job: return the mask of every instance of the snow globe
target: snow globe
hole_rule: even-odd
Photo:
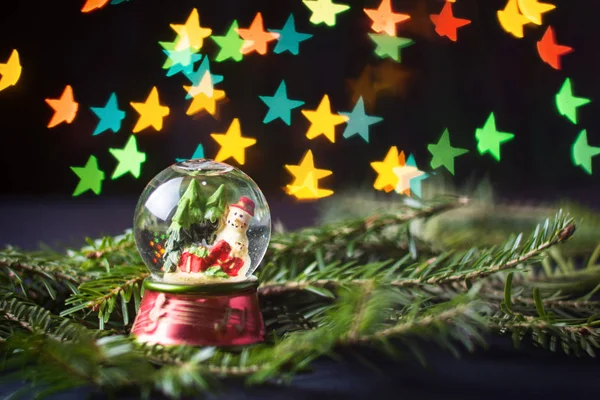
[[[194,345],[243,345],[263,341],[264,327],[257,296],[258,281],[253,273],[258,267],[267,249],[271,232],[270,212],[265,197],[252,179],[235,167],[208,159],[192,159],[172,165],[155,176],[141,194],[135,211],[134,222],[134,236],[139,253],[152,274],[143,282],[144,292],[138,313],[131,332],[139,341],[167,345],[183,344]]]

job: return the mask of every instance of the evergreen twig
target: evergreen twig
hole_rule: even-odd
[[[136,251],[132,234],[88,241],[88,247],[62,255],[19,253],[10,249],[0,255],[0,269],[10,279],[0,282],[0,338],[7,338],[0,348],[10,358],[4,368],[22,367],[19,377],[31,381],[40,394],[88,384],[106,391],[136,386],[143,394],[155,389],[171,397],[217,388],[216,377],[246,377],[247,383],[259,383],[271,379],[287,379],[308,366],[314,359],[346,347],[371,346],[391,355],[411,353],[423,362],[418,342],[427,339],[456,354],[461,346],[470,351],[485,343],[483,333],[489,330],[512,335],[516,345],[526,338],[551,351],[559,347],[569,354],[594,354],[600,343],[599,303],[595,297],[600,277],[592,266],[581,273],[567,263],[558,272],[544,264],[541,275],[535,266],[550,248],[569,239],[575,229],[572,220],[561,212],[538,226],[528,239],[519,234],[498,247],[437,253],[426,243],[419,242],[409,228],[414,221],[464,204],[456,200],[450,202],[408,205],[392,216],[387,214],[275,235],[266,257],[260,293],[269,341],[240,351],[184,346],[168,347],[144,345],[104,329],[105,324],[126,331],[139,304],[141,283],[149,274]],[[65,281],[78,286],[58,316],[31,301],[10,293],[16,281],[8,264],[27,266],[16,271],[28,277],[23,283],[25,290],[39,287],[41,278],[55,285]],[[557,277],[592,287],[574,297],[551,285]],[[100,330],[82,328],[81,314],[100,320]],[[37,272],[38,265],[50,276]],[[123,319],[110,318],[116,312]]]
[[[575,226],[569,217],[559,212],[550,227],[550,220],[538,225],[527,241],[521,245],[522,235],[509,239],[502,247],[480,250],[473,248],[467,251],[455,253],[447,252],[439,256],[415,263],[408,263],[411,259],[407,257],[397,260],[389,260],[362,265],[351,263],[342,266],[338,263],[332,263],[319,270],[303,274],[297,281],[282,280],[262,283],[260,290],[263,295],[279,293],[291,290],[303,290],[309,287],[333,287],[343,284],[363,284],[372,279],[384,280],[394,286],[403,287],[410,287],[428,285],[444,285],[471,280],[478,280],[500,271],[512,269],[538,256],[550,247],[568,240],[574,232]]]

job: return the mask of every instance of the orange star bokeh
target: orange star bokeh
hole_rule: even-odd
[[[432,14],[430,17],[435,26],[436,32],[441,36],[445,36],[456,43],[457,40],[457,29],[471,23],[471,21],[467,19],[463,19],[454,17],[451,3],[447,1],[444,5],[440,14]]]
[[[553,28],[549,25],[541,40],[537,42],[537,46],[538,52],[542,60],[555,69],[560,70],[561,68],[561,56],[568,54],[574,51],[572,47],[556,44],[555,34]]]
[[[391,0],[382,0],[378,8],[376,9],[364,9],[364,11],[372,21],[372,28],[374,31],[379,33],[384,32],[391,36],[396,36],[396,24],[407,20],[411,17],[408,14],[394,13],[391,7]]]
[[[242,39],[244,39],[244,43],[241,48],[241,52],[244,54],[248,54],[254,51],[262,55],[267,54],[268,43],[279,38],[279,33],[268,32],[264,30],[262,14],[258,12],[249,28],[238,28],[237,32]]]
[[[74,99],[73,88],[69,85],[67,85],[59,99],[45,99],[46,103],[50,105],[54,110],[54,114],[47,127],[51,128],[63,122],[70,124],[75,119],[78,109],[79,104]]]
[[[87,0],[85,4],[83,6],[81,10],[81,12],[85,13],[93,11],[103,7],[107,4],[108,4],[109,0]]]

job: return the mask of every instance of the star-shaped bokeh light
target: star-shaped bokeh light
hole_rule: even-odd
[[[359,97],[352,112],[340,112],[339,114],[348,118],[347,125],[343,133],[343,137],[347,139],[357,134],[361,137],[368,143],[369,141],[369,127],[374,124],[382,121],[383,118],[375,116],[367,115],[365,111],[363,98]]]
[[[100,119],[92,135],[98,135],[110,129],[114,134],[120,130],[122,121],[125,117],[126,113],[118,108],[117,95],[113,92],[110,96],[105,106],[103,107],[90,107],[91,111]]]
[[[517,0],[508,0],[508,1],[504,9],[497,11],[497,16],[501,26],[507,32],[518,38],[523,38],[524,34],[523,31],[523,26],[527,24],[531,23],[530,19],[520,13],[517,4]]]
[[[196,87],[201,86],[202,80],[206,78],[206,72],[210,73],[210,84],[215,85],[223,81],[223,75],[214,74],[211,72],[209,59],[206,55],[198,67],[198,69],[189,73],[185,73],[186,78],[192,83],[191,87]],[[188,91],[187,99],[192,98],[194,92],[193,90],[191,95]]]
[[[169,115],[170,111],[169,107],[161,105],[159,99],[159,93],[157,88],[153,87],[148,97],[144,103],[131,102],[130,105],[138,112],[140,116],[136,124],[133,129],[134,134],[135,133],[139,132],[149,127],[153,127],[157,131],[161,131],[163,124],[163,118]]]
[[[424,171],[419,170],[415,165],[408,165],[405,158],[404,152],[401,152],[399,156],[399,165],[392,168],[393,173],[395,174],[398,180],[394,190],[399,194],[411,195],[411,191],[410,189],[412,180],[421,176],[425,174]]]
[[[179,162],[185,161],[189,159],[200,159],[205,158],[204,149],[203,145],[199,143],[191,157],[187,158],[176,158],[176,161]]]
[[[449,130],[445,129],[437,144],[429,144],[427,148],[433,157],[430,164],[431,168],[435,169],[443,166],[454,176],[454,159],[459,156],[468,153],[467,149],[452,147],[450,143]]]
[[[134,178],[139,178],[141,170],[141,166],[146,160],[146,154],[138,150],[137,145],[137,140],[135,135],[131,135],[126,144],[122,149],[116,148],[109,148],[109,152],[117,159],[118,164],[111,177],[114,180],[129,172]]]
[[[289,194],[294,196],[298,199],[316,199],[329,196],[334,193],[332,190],[319,188],[319,180],[325,177],[332,175],[332,171],[324,169],[319,169],[315,167],[312,151],[308,150],[303,157],[299,165],[285,165],[285,167],[294,177],[294,181],[286,186],[285,191]]]
[[[561,57],[574,51],[572,47],[556,44],[555,34],[553,29],[550,25],[546,31],[541,40],[537,42],[537,49],[541,59],[555,69],[560,70],[561,68]]]
[[[332,113],[331,110],[330,101],[328,95],[324,95],[317,109],[315,110],[302,110],[302,113],[311,123],[306,135],[311,140],[320,135],[324,135],[330,142],[335,143],[335,127],[347,121],[348,117]]]
[[[203,44],[204,39],[210,36],[213,31],[209,28],[205,28],[200,25],[199,12],[195,7],[191,12],[185,24],[170,24],[171,28],[177,33],[180,40],[176,46],[176,50],[182,50],[189,47],[197,51],[201,49]]]
[[[81,10],[81,12],[86,13],[94,11],[103,7],[107,4],[109,0],[86,0]]]
[[[405,67],[390,59],[386,59],[374,66],[367,64],[362,70],[358,79],[348,81],[351,93],[350,104],[355,104],[362,96],[367,113],[373,111],[377,98],[387,95],[395,96],[405,94],[412,79],[413,74]]]
[[[410,183],[409,193],[418,197],[422,197],[422,181],[430,177],[430,174],[422,171],[420,171],[424,173],[419,175],[411,178]],[[406,165],[414,167],[418,169],[416,161],[413,154],[410,154],[406,161]]]
[[[309,21],[314,24],[319,24],[324,23],[329,26],[335,26],[337,14],[341,13],[350,9],[350,6],[346,4],[333,3],[332,0],[302,0],[303,3],[309,8],[312,14]]]
[[[22,67],[20,64],[20,60],[18,52],[15,48],[6,63],[0,63],[0,73],[2,76],[0,79],[0,92],[10,86],[16,85],[21,75],[22,71]]]
[[[432,14],[430,17],[435,26],[435,31],[441,36],[445,36],[456,43],[457,40],[457,30],[462,27],[471,23],[471,21],[467,19],[463,19],[454,17],[451,2],[445,2],[440,14]]]
[[[207,71],[204,76],[200,81],[198,85],[184,86],[187,90],[186,99],[192,98],[201,93],[202,93],[209,97],[213,97],[214,87],[212,80],[212,75]]]
[[[237,20],[234,20],[227,32],[225,36],[210,36],[220,48],[219,52],[214,61],[221,62],[230,59],[237,62],[243,59],[242,47],[245,41],[239,36],[238,31],[239,28]]]
[[[101,194],[102,182],[105,178],[105,173],[99,169],[97,160],[95,156],[90,156],[85,166],[83,167],[75,167],[71,166],[70,168],[80,179],[72,195],[73,197],[78,196],[89,190],[93,191],[97,195]]]
[[[588,174],[592,175],[592,158],[600,153],[600,147],[593,147],[588,144],[587,134],[587,130],[582,130],[573,144],[572,149],[572,160],[575,166],[579,166]]]
[[[220,145],[220,149],[215,157],[215,161],[224,161],[230,158],[232,158],[241,165],[245,165],[245,149],[256,144],[256,139],[242,136],[242,134],[239,119],[234,118],[226,133],[212,133],[211,137]]]
[[[490,153],[497,161],[500,161],[500,145],[513,139],[515,135],[512,133],[498,131],[496,127],[495,117],[492,111],[484,126],[481,128],[476,129],[475,136],[478,143],[477,147],[480,154]]]
[[[542,14],[543,14],[556,8],[556,6],[552,4],[539,2],[539,0],[518,0],[518,5],[521,12],[528,20],[538,25],[542,25]]]
[[[578,119],[577,116],[577,111],[579,107],[590,103],[590,99],[582,97],[577,97],[573,95],[572,86],[570,78],[566,78],[560,90],[555,97],[556,99],[556,103],[559,114],[564,116],[570,120],[573,124],[577,124]]]
[[[163,69],[168,69],[167,76],[172,76],[180,72],[181,72],[187,75],[193,72],[194,64],[202,59],[202,54],[195,54],[195,50],[188,46],[180,50],[176,50],[176,42],[158,42],[163,48],[163,52],[167,55],[167,59],[163,65]],[[183,41],[189,43],[188,38]]]
[[[193,115],[200,112],[204,110],[213,116],[217,115],[216,114],[217,108],[217,102],[221,100],[226,98],[226,93],[222,90],[214,89],[211,96],[201,92],[196,94],[192,99],[188,108],[186,112],[187,115]],[[184,89],[189,92],[192,87],[184,86]]]
[[[391,146],[383,161],[370,162],[371,167],[376,171],[378,175],[373,185],[376,190],[383,190],[387,192],[390,192],[394,190],[398,184],[398,177],[394,172],[394,168],[401,166],[398,149],[396,146]]]
[[[74,94],[71,86],[67,85],[59,99],[45,99],[46,103],[51,106],[54,111],[54,114],[47,127],[50,128],[54,127],[63,122],[70,124],[76,117],[79,105],[74,99]]]
[[[282,120],[286,124],[290,127],[291,121],[291,112],[292,110],[305,104],[305,102],[300,100],[293,100],[288,98],[286,84],[284,80],[282,80],[277,90],[273,96],[258,96],[269,108],[269,109],[262,123],[266,124],[278,118]]]
[[[304,181],[297,185],[295,184],[291,184],[286,186],[286,191],[289,195],[293,195],[299,200],[313,200],[329,196],[333,194],[332,190],[320,188],[317,181],[314,177],[314,173],[310,171],[307,175]]]
[[[264,29],[262,14],[258,12],[255,17],[249,28],[238,28],[238,33],[241,38],[244,39],[244,43],[241,48],[241,52],[245,55],[254,52],[263,55],[267,54],[268,43],[275,40],[279,37],[279,33],[269,32]]]
[[[398,62],[401,62],[401,49],[410,46],[415,42],[412,39],[386,35],[388,34],[381,34],[369,33],[368,35],[376,45],[375,54],[382,58],[390,58]]]
[[[411,15],[399,13],[393,13],[391,5],[391,0],[382,0],[378,8],[376,9],[364,9],[364,11],[372,21],[372,29],[378,33],[384,32],[390,36],[396,36],[396,24],[408,20]]]
[[[290,14],[283,27],[281,30],[270,29],[269,31],[273,32],[279,35],[277,43],[273,51],[274,53],[279,54],[288,51],[294,55],[299,55],[299,44],[304,41],[310,39],[313,35],[296,31],[295,22],[293,14]]]

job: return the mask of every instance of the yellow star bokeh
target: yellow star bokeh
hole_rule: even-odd
[[[393,170],[396,167],[401,166],[399,158],[398,150],[396,146],[392,146],[385,157],[382,161],[371,162],[371,167],[379,174],[372,186],[377,190],[382,190],[389,192],[396,189],[399,180]]]
[[[189,96],[194,97],[200,93],[204,93],[209,97],[213,97],[214,86],[212,83],[212,78],[210,72],[206,70],[206,72],[200,81],[197,85],[183,87],[187,90]]]
[[[245,161],[245,149],[255,144],[257,139],[242,136],[239,119],[234,118],[226,133],[212,133],[211,136],[221,147],[215,158],[215,161],[223,161],[229,158],[235,159],[240,165],[244,165]]]
[[[214,89],[211,97],[207,96],[205,93],[200,92],[194,95],[186,113],[188,115],[193,115],[205,109],[211,115],[215,116],[216,112],[216,107],[217,101],[224,99],[226,95],[225,91],[221,90]],[[184,89],[189,92],[192,87],[190,86],[184,86]]]
[[[542,14],[543,14],[556,8],[555,4],[545,3],[541,3],[537,0],[518,0],[518,5],[520,10],[522,14],[532,22],[538,25],[542,25]]]
[[[294,196],[299,199],[316,199],[328,196],[334,193],[332,190],[318,188],[318,180],[333,174],[332,171],[324,169],[319,169],[315,167],[312,151],[308,150],[303,157],[299,165],[285,165],[285,167],[295,178],[293,182],[285,187],[286,193]]]
[[[19,57],[18,51],[14,49],[6,63],[0,63],[0,73],[2,76],[0,79],[0,92],[10,86],[15,85],[18,81],[20,77],[22,70]]]
[[[335,141],[335,126],[343,123],[347,121],[349,117],[331,113],[330,101],[328,95],[324,95],[324,96],[316,110],[302,110],[303,115],[312,123],[306,135],[308,139],[313,139],[321,134],[325,135],[333,144]]]
[[[188,46],[197,51],[200,50],[203,44],[203,40],[211,35],[213,29],[201,27],[200,24],[198,11],[195,7],[191,12],[185,24],[170,24],[171,28],[178,34],[178,39],[174,50],[185,50]]]
[[[157,88],[153,87],[146,101],[142,103],[130,102],[131,106],[141,115],[133,129],[133,133],[139,132],[148,127],[152,126],[157,131],[161,131],[163,124],[163,118],[169,115],[170,111],[169,107],[161,105],[159,101],[159,93]]]
[[[309,172],[306,177],[305,181],[300,185],[295,185],[291,184],[286,186],[287,193],[296,197],[297,199],[302,200],[317,199],[329,196],[334,193],[332,190],[319,188],[318,185],[318,181],[314,177],[314,172]]]
[[[497,16],[501,26],[507,32],[518,38],[523,38],[523,26],[531,22],[530,19],[520,13],[518,9],[517,0],[508,0],[508,1],[504,9],[497,11]]]

